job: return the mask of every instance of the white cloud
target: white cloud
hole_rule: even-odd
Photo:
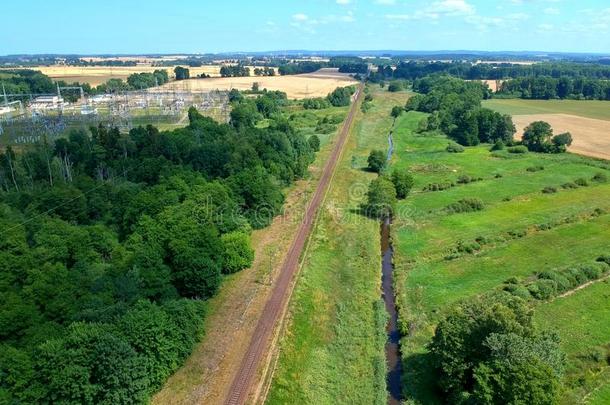
[[[351,3],[351,0],[336,0],[336,3],[342,5],[346,5]]]
[[[476,11],[474,7],[465,0],[443,0],[434,2],[430,5],[411,14],[386,14],[385,17],[391,20],[436,20],[445,16],[451,17],[460,16],[469,16],[476,15]]]
[[[306,21],[308,20],[308,16],[306,14],[300,13],[296,13],[298,14],[294,14],[292,17],[294,21]]]
[[[396,4],[396,0],[375,0],[375,4],[384,5],[394,5]]]
[[[544,13],[548,15],[558,15],[560,14],[560,10],[556,8],[551,7],[547,7],[549,8],[544,9]]]

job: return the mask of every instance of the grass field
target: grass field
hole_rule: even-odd
[[[379,223],[356,213],[367,186],[374,174],[363,171],[369,151],[373,148],[387,148],[387,134],[392,123],[388,113],[392,106],[404,103],[409,95],[405,93],[374,93],[374,107],[365,114],[359,113],[354,128],[339,165],[320,218],[313,232],[300,276],[290,305],[290,317],[285,334],[281,340],[279,356],[267,403],[272,404],[386,404],[384,347],[385,343],[385,310],[380,297],[381,259],[380,254]]]
[[[483,101],[483,106],[497,111],[504,114],[515,115],[542,114],[567,114],[597,119],[604,120],[610,120],[610,101],[588,100],[535,100],[513,99],[492,99]]]
[[[405,395],[419,403],[437,403],[429,367],[422,366],[426,357],[425,345],[433,334],[436,323],[451,305],[462,299],[498,288],[505,280],[513,276],[528,277],[540,271],[593,262],[599,255],[607,252],[610,233],[610,184],[590,182],[591,178],[598,172],[609,174],[610,164],[571,154],[545,155],[530,153],[517,156],[503,152],[489,153],[489,145],[467,148],[464,153],[449,153],[445,151],[447,140],[444,136],[431,134],[417,135],[414,130],[424,114],[409,112],[398,119],[395,134],[396,152],[392,164],[397,170],[410,170],[417,180],[412,194],[398,206],[394,227],[397,299],[400,309],[400,320],[404,336],[402,343]],[[581,324],[566,318],[548,316],[552,328],[562,328],[571,333],[586,333],[586,322],[610,323],[607,309],[590,314]],[[444,207],[463,198],[479,198],[486,207],[481,211],[449,215]],[[482,238],[486,241],[477,252],[449,258],[460,242],[471,243]],[[602,303],[609,301],[598,288],[590,287],[565,300],[573,300],[585,291],[593,296],[588,301]],[[561,186],[580,178],[589,180],[588,186],[565,190]],[[454,183],[453,187],[440,191],[425,191],[426,186],[430,184]],[[465,175],[477,180],[466,184],[459,184],[458,178]],[[596,335],[610,343],[610,337],[605,328]],[[556,188],[555,193],[541,193],[545,187]],[[598,208],[603,215],[592,215]],[[600,343],[591,341],[585,347]]]
[[[590,403],[607,404],[610,397],[610,367],[607,363],[603,365],[591,364],[590,353],[598,347],[610,344],[610,282],[606,280],[597,282],[566,297],[558,298],[551,302],[542,304],[536,308],[535,319],[539,325],[555,330],[562,339],[562,347],[569,357],[574,369],[570,371],[576,373],[578,382],[570,384],[564,400],[565,404],[580,402],[589,394]],[[584,373],[573,365],[580,365],[580,369],[589,370]],[[585,384],[580,381],[585,379]]]

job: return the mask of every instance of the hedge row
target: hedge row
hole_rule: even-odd
[[[538,273],[533,281],[522,281],[516,278],[512,278],[506,281],[502,289],[514,295],[525,299],[546,300],[557,296],[574,289],[590,281],[596,280],[606,275],[610,272],[610,255],[603,255],[598,258],[596,263],[577,266],[564,269],[549,270]]]

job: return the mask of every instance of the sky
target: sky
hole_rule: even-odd
[[[438,0],[434,1],[412,0],[183,0],[63,0],[59,2],[46,0],[7,1],[2,7],[2,35],[0,39],[0,55],[52,53],[97,54],[196,53],[287,50],[447,50],[589,52],[610,53],[610,0]]]

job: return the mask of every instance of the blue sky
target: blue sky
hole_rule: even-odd
[[[162,0],[60,0],[23,0],[6,2],[2,7],[2,38],[0,42],[0,54],[29,53],[198,53],[232,51],[260,51],[297,49],[320,50],[371,50],[386,49],[409,50],[524,50],[610,53],[610,2],[606,0],[508,0],[496,1],[474,0],[282,0],[259,1],[243,0]]]

